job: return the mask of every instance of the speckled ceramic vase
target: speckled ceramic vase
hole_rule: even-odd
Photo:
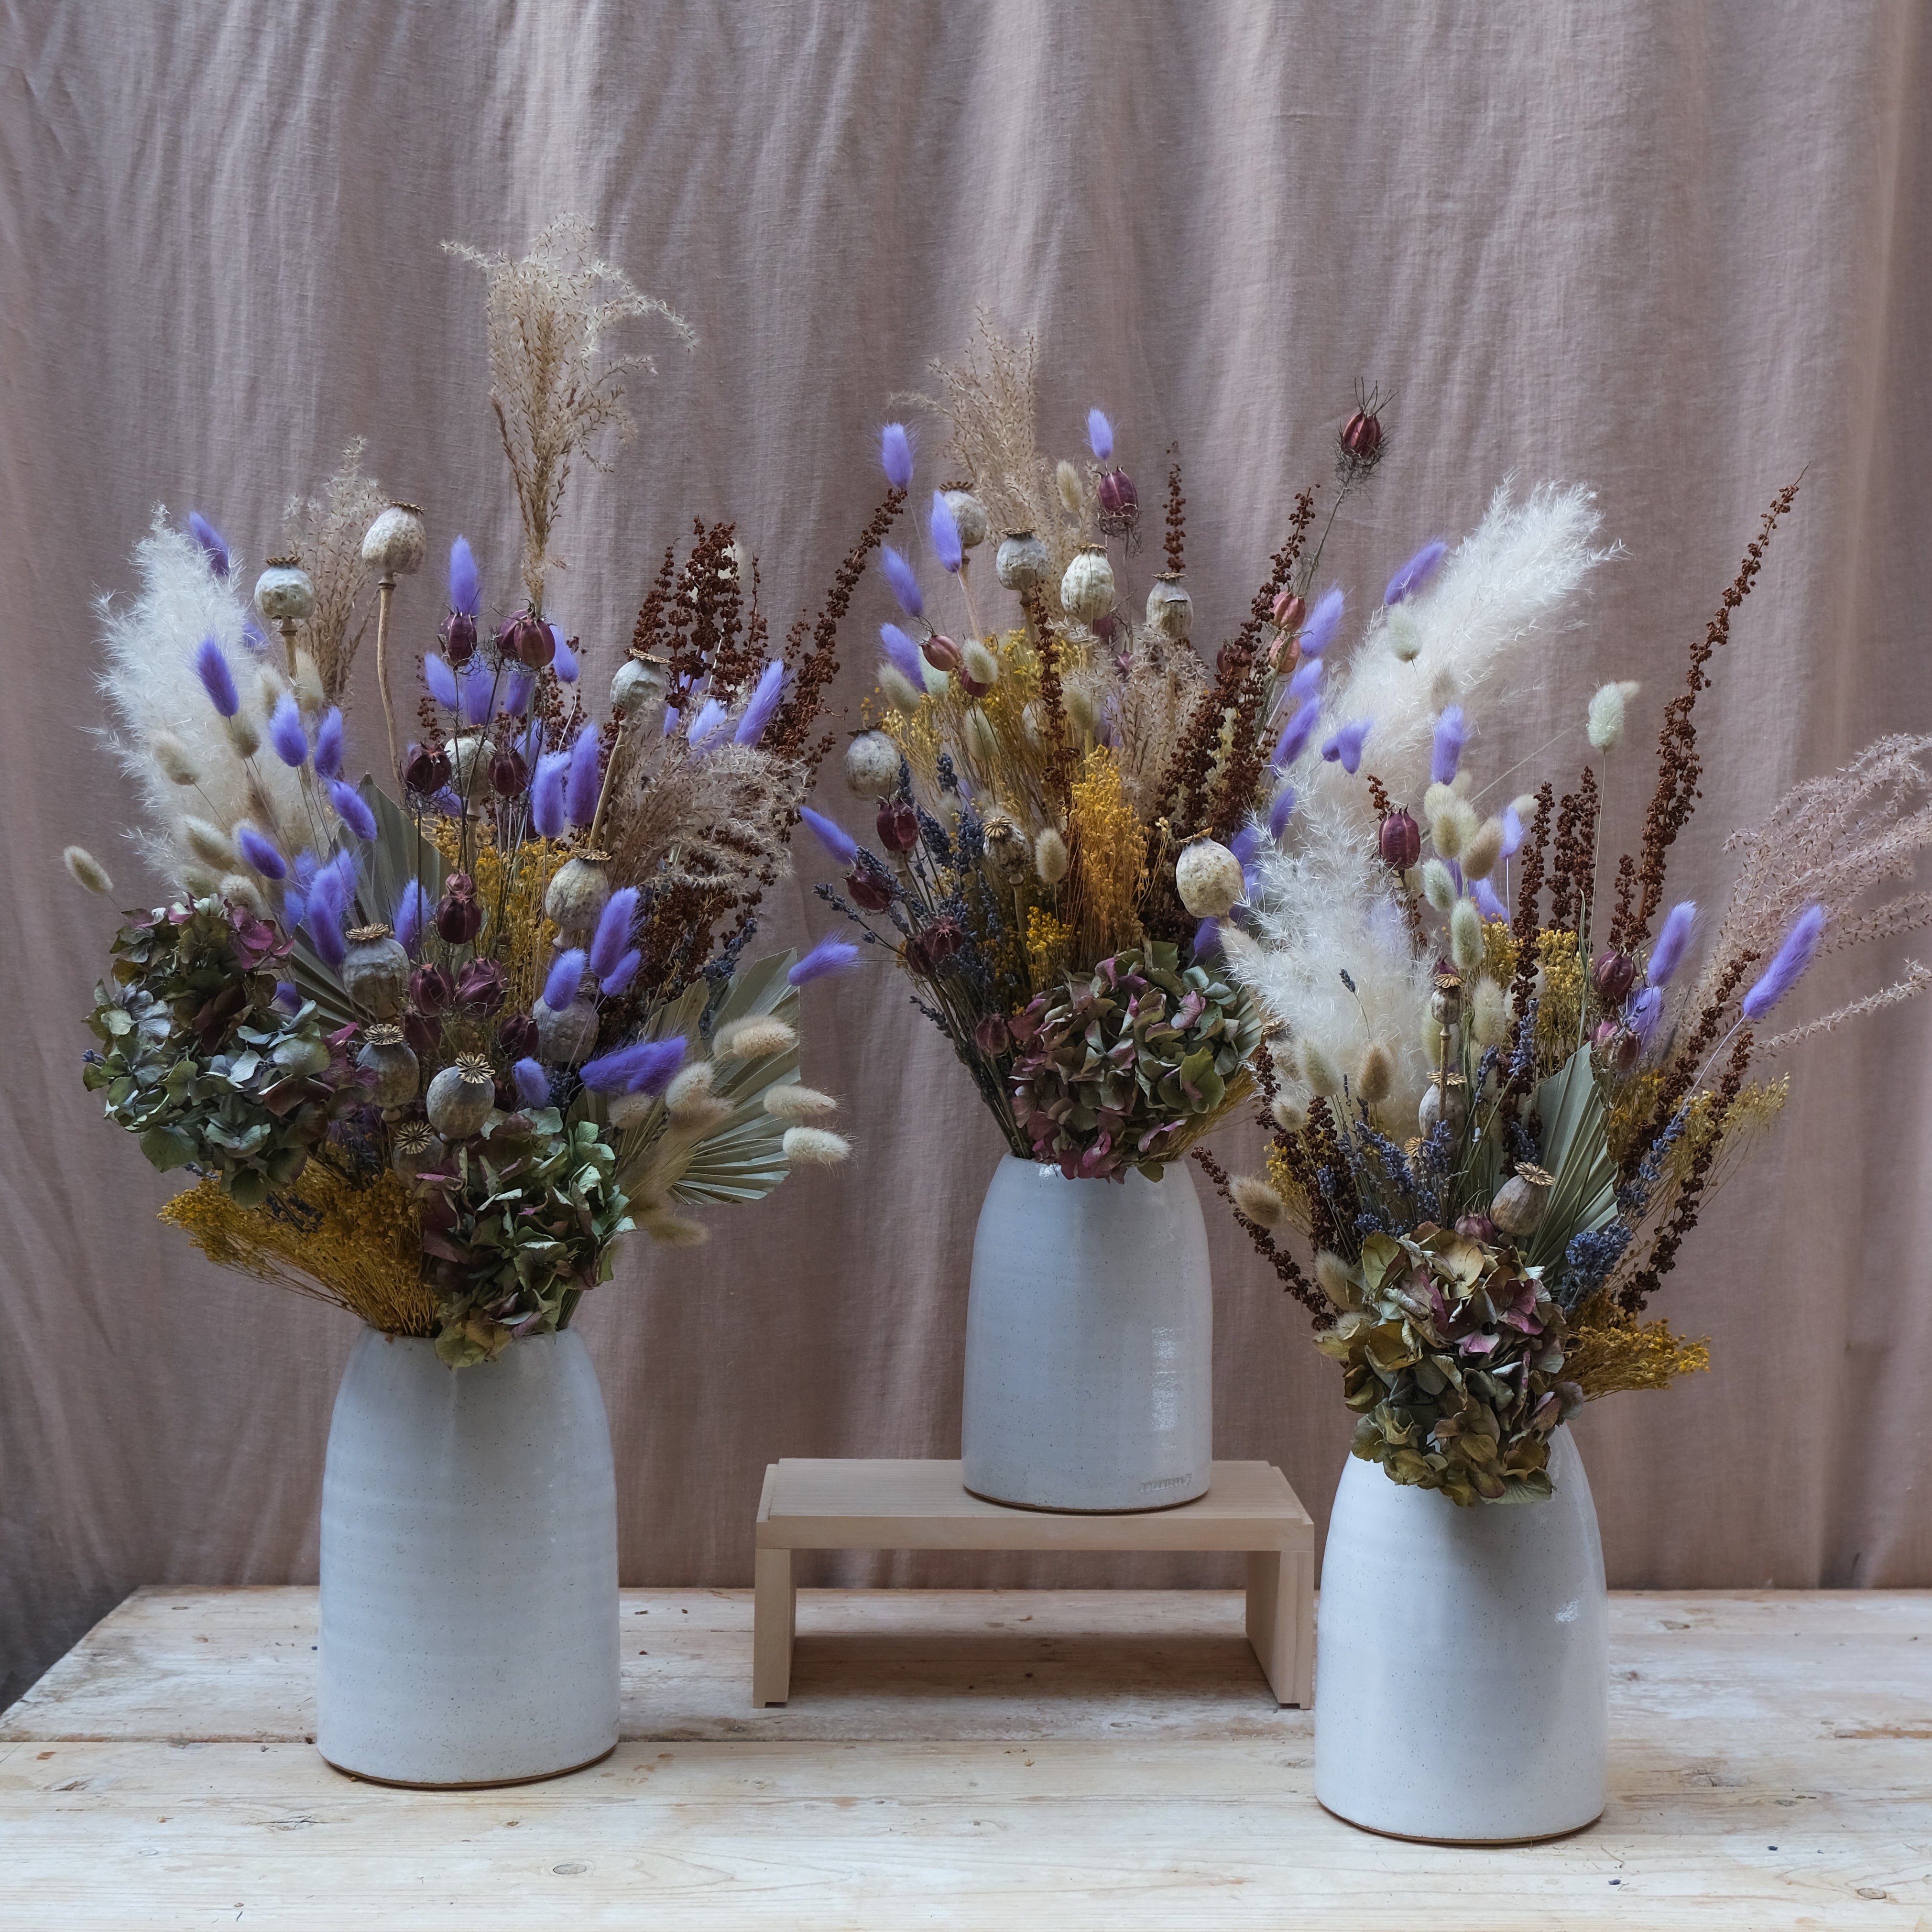
[[[1206,1233],[1197,1198],[1184,1163],[1171,1165],[1157,1184],[1130,1172],[1124,1184],[1065,1178],[1057,1168],[1009,1156],[993,1176],[976,1230],[968,1316],[962,1428],[963,1480],[970,1492],[995,1502],[1046,1510],[1116,1514],[1171,1507],[1204,1495],[1210,1481],[1212,1445],[1212,1298]]]
[[[1580,1455],[1565,1428],[1553,1438],[1550,1468],[1555,1495],[1540,1503],[1458,1508],[1438,1493],[1394,1484],[1378,1466],[1350,1456],[1335,1500],[1321,1574],[1316,1694],[1316,1792],[1325,1808],[1360,1827],[1397,1837],[1444,1843],[1510,1843],[1558,1836],[1591,1823],[1605,1805],[1608,1678],[1606,1586],[1597,1520]]]
[[[596,1760],[614,1748],[619,1726],[619,1652],[615,1482],[608,1424],[595,1370],[581,1339],[572,1332],[514,1341],[497,1360],[452,1372],[435,1356],[433,1342],[364,1330],[345,1370],[329,1433],[322,1503],[317,1749],[337,1768],[382,1783],[450,1787],[510,1784],[550,1777]]]

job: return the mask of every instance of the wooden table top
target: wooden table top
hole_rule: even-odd
[[[1260,1696],[1237,1592],[802,1592],[792,1702],[764,1711],[750,1705],[750,1591],[626,1591],[623,1743],[602,1766],[550,1784],[471,1794],[398,1792],[332,1772],[312,1750],[316,1596],[312,1588],[137,1592],[0,1720],[0,1922],[11,1928],[999,1928],[999,1932],[1238,1926],[1510,1932],[1519,1928],[1932,1928],[1932,1592],[1613,1596],[1611,1801],[1601,1822],[1564,1841],[1514,1850],[1454,1850],[1374,1838],[1328,1816],[1312,1798],[1312,1716]]]

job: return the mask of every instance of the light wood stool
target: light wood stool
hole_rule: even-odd
[[[1162,1511],[1119,1514],[1064,1514],[1004,1507],[972,1496],[963,1486],[958,1461],[787,1459],[768,1466],[756,1524],[753,1702],[758,1708],[788,1702],[796,1624],[796,1550],[878,1550],[1237,1552],[1246,1553],[1246,1632],[1279,1704],[1311,1706],[1313,1677],[1313,1533],[1311,1520],[1280,1470],[1263,1462],[1215,1462],[1210,1491],[1196,1501]]]

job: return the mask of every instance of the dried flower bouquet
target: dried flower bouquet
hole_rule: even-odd
[[[762,890],[788,866],[789,830],[822,746],[810,740],[837,622],[874,533],[864,538],[818,621],[770,651],[753,565],[727,525],[699,526],[686,557],[666,552],[601,718],[584,701],[577,646],[544,602],[567,476],[603,428],[628,429],[621,377],[644,361],[605,354],[604,333],[622,319],[668,312],[590,253],[583,225],[566,218],[517,261],[458,250],[485,271],[492,396],[524,526],[520,599],[487,617],[478,563],[461,536],[450,547],[448,612],[422,668],[416,739],[398,745],[388,659],[392,596],[428,547],[422,512],[386,500],[352,448],[322,498],[291,506],[285,544],[245,595],[240,562],[198,513],[183,532],[159,517],[135,554],[144,587],[130,603],[103,604],[114,743],[145,806],[132,841],[169,896],[122,928],[95,1002],[86,1081],[157,1167],[196,1178],[163,1212],[218,1263],[322,1296],[392,1334],[429,1336],[454,1366],[492,1358],[514,1338],[563,1328],[582,1294],[610,1276],[614,1243],[634,1226],[671,1244],[704,1238],[690,1206],[760,1198],[796,1166],[842,1159],[846,1143],[821,1124],[835,1102],[798,1082],[798,986],[843,962],[843,950],[746,960]],[[343,706],[371,605],[389,751],[383,782],[352,782]],[[70,847],[69,871],[97,892],[112,889],[98,860]]]
[[[1559,799],[1551,783],[1502,804],[1502,772],[1475,785],[1464,759],[1473,704],[1532,646],[1594,563],[1598,517],[1582,492],[1543,488],[1520,505],[1500,494],[1480,528],[1453,553],[1433,543],[1396,574],[1344,674],[1331,680],[1322,724],[1359,757],[1291,766],[1302,796],[1250,860],[1250,900],[1224,935],[1229,973],[1267,1008],[1270,1048],[1258,1064],[1271,1136],[1265,1173],[1232,1178],[1204,1151],[1198,1159],[1284,1284],[1315,1316],[1317,1346],[1343,1364],[1345,1400],[1360,1417],[1352,1449],[1399,1483],[1442,1490],[1459,1504],[1546,1496],[1550,1435],[1586,1401],[1706,1366],[1707,1350],[1644,1315],[1709,1195],[1783,1107],[1787,1081],[1754,1073],[1804,1037],[1923,990],[1932,976],[1916,963],[1896,985],[1774,1035],[1764,1024],[1820,950],[1888,937],[1932,921],[1932,892],[1868,901],[1910,872],[1932,836],[1932,738],[1882,738],[1834,778],[1798,786],[1761,829],[1731,837],[1742,860],[1730,902],[1692,971],[1700,916],[1690,902],[1665,908],[1666,855],[1690,817],[1702,767],[1692,712],[1796,486],[1779,492],[1663,717],[1655,790],[1636,854],[1607,859],[1592,767]],[[1616,682],[1597,692],[1583,723],[1600,758],[1620,745],[1634,685]],[[1291,1227],[1316,1251],[1312,1282],[1276,1238]]]
[[[1088,418],[1089,460],[1048,460],[1035,446],[1033,352],[982,328],[976,350],[936,368],[952,446],[926,520],[932,562],[957,586],[952,612],[933,611],[912,558],[886,545],[880,563],[901,619],[882,626],[878,722],[848,745],[845,772],[852,792],[874,805],[876,844],[865,848],[826,816],[804,813],[844,877],[818,890],[908,974],[916,1005],[948,1035],[1014,1154],[1089,1178],[1160,1172],[1250,1094],[1262,1014],[1221,963],[1218,920],[1243,896],[1243,865],[1282,805],[1281,775],[1309,736],[1309,698],[1341,608],[1339,592],[1308,604],[1322,545],[1307,548],[1318,492],[1303,493],[1245,623],[1207,662],[1194,647],[1180,466],[1170,464],[1160,570],[1149,568],[1142,615],[1127,608],[1124,588],[1142,538],[1138,489],[1118,460],[1112,423],[1097,408]],[[1376,398],[1366,394],[1339,436],[1332,506],[1369,478],[1384,447]],[[915,454],[904,424],[883,431],[881,461],[896,494],[910,490]],[[998,586],[1018,601],[1021,623],[988,623],[974,566],[989,551]]]

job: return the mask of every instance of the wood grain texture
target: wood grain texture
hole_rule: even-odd
[[[305,1742],[313,1707],[314,1592],[153,1590],[130,1598],[0,1722],[0,1875],[9,1926],[356,1928],[847,1927],[1408,1928],[1490,1932],[1534,1928],[1921,1928],[1932,1918],[1932,1592],[1613,1598],[1612,1800],[1600,1823],[1566,1841],[1504,1852],[1450,1850],[1373,1838],[1327,1816],[1312,1799],[1312,1717],[1259,1698],[1235,1592],[802,1592],[797,1671],[814,1694],[784,1710],[748,1709],[749,1592],[626,1592],[626,1741],[606,1764],[550,1784],[478,1794],[402,1792],[357,1784],[328,1771]],[[841,1647],[857,1642],[865,1667],[848,1676]]]

